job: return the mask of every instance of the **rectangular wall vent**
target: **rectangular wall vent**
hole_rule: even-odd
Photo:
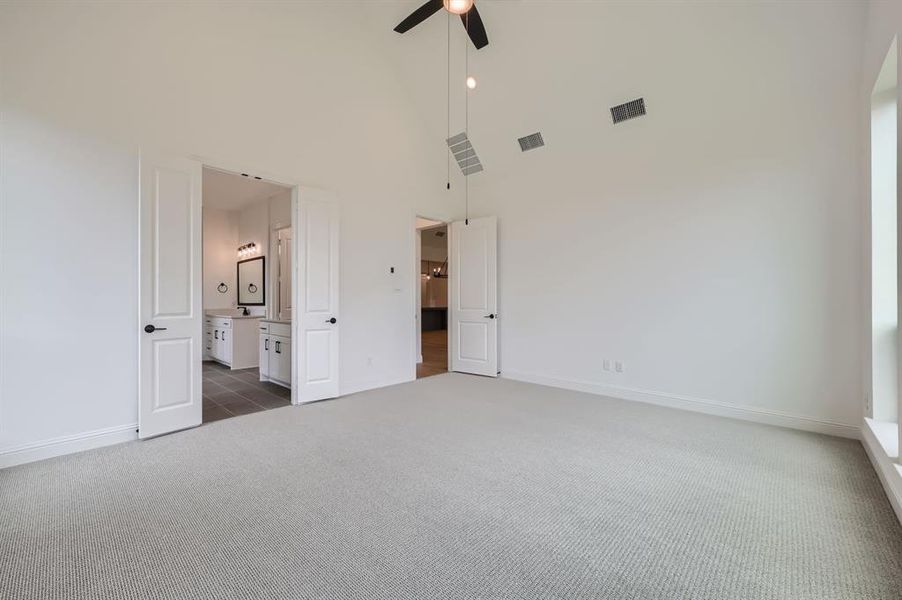
[[[645,115],[646,111],[643,97],[638,99],[610,108],[613,123],[616,124],[634,118]]]
[[[467,136],[466,132],[463,132],[447,139],[447,143],[459,166],[463,174],[467,176],[484,170],[479,158]]]
[[[544,146],[544,141],[541,133],[539,132],[520,138],[518,140],[522,152],[524,152]]]

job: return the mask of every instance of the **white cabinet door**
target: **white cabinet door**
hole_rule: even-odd
[[[291,343],[290,338],[278,336],[270,336],[270,357],[269,372],[270,378],[289,385],[291,381]]]
[[[192,160],[141,154],[139,174],[139,230],[140,242],[139,313],[140,319],[138,424],[140,438],[147,438],[198,425],[202,422],[202,360],[204,347],[203,332],[201,249],[201,203],[202,183],[201,164]]]
[[[213,327],[207,326],[204,333],[204,349],[205,359],[212,358],[213,354]]]
[[[259,350],[259,371],[260,379],[264,380],[269,377],[270,369],[269,365],[270,361],[270,347],[271,343],[269,335],[260,335]]]
[[[495,377],[498,373],[497,334],[497,222],[495,217],[484,217],[462,222],[452,222],[450,229],[450,322],[449,326],[450,348],[450,365],[452,371]]]
[[[220,331],[221,353],[221,360],[230,365],[232,364],[232,358],[233,330],[225,328]]]
[[[222,360],[222,343],[220,335],[221,331],[220,327],[214,327],[213,331],[212,352],[211,354],[214,359],[218,360]]]

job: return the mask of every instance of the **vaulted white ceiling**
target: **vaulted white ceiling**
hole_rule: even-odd
[[[472,177],[470,182],[542,167],[551,156],[565,148],[580,153],[596,150],[600,137],[614,135],[608,107],[678,84],[675,78],[682,59],[704,59],[704,40],[699,40],[698,8],[670,9],[665,2],[646,7],[634,3],[555,0],[483,0],[476,2],[488,33],[490,45],[478,51],[469,43],[459,18],[442,10],[403,35],[391,29],[420,4],[420,0],[368,3],[365,8],[372,27],[380,36],[399,76],[399,84],[411,95],[439,155],[444,154],[444,139],[469,127],[469,136],[487,171]],[[522,155],[516,139],[539,131],[543,132],[548,147]],[[477,79],[477,89],[468,92],[464,82],[469,74]],[[661,51],[680,41],[680,52]],[[450,128],[447,120],[450,81]],[[691,92],[693,100],[704,88]],[[449,73],[449,31],[450,35],[450,78]]]
[[[736,145],[736,130],[746,130],[751,121],[761,121],[763,126],[749,130],[745,147],[768,147],[772,135],[782,130],[764,115],[783,114],[797,99],[800,82],[815,86],[820,73],[811,73],[811,61],[845,61],[840,44],[826,45],[823,32],[834,25],[834,17],[807,3],[784,3],[779,6],[753,2],[655,2],[567,0],[476,0],[491,43],[479,51],[469,44],[459,18],[442,11],[402,35],[391,29],[419,5],[422,0],[395,0],[390,2],[362,3],[365,13],[398,74],[398,83],[411,97],[430,140],[429,150],[445,157],[444,139],[468,127],[470,138],[486,170],[470,177],[471,188],[513,179],[546,183],[576,174],[608,177],[608,185],[627,185],[647,170],[653,155],[681,175],[680,161],[696,161],[698,170],[723,147]],[[649,116],[613,126],[609,108],[645,96]],[[547,146],[522,154],[517,138],[541,131]],[[451,67],[450,128],[448,124],[448,35],[450,30]],[[464,82],[468,73],[477,79],[477,89],[468,93]],[[851,3],[843,9],[852,17],[858,12]],[[659,173],[658,181],[665,181],[670,173]],[[459,168],[450,164],[460,183]],[[687,153],[687,141],[695,148]]]

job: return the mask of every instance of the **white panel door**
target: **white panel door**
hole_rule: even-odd
[[[450,227],[449,269],[450,281],[449,331],[450,343],[449,361],[451,371],[496,377],[498,372],[497,333],[498,322],[497,303],[497,221],[494,216],[452,223]]]
[[[339,392],[339,220],[337,203],[328,199],[304,198],[308,193],[302,192],[295,238],[297,253],[298,295],[295,308],[297,327],[294,343],[295,386],[297,399],[300,403],[337,397]]]
[[[202,420],[202,369],[203,335],[201,255],[201,164],[185,159],[145,156],[140,159],[140,255],[139,436],[145,438],[199,425]]]

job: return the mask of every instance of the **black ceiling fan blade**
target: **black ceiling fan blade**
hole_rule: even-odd
[[[395,32],[404,33],[425,20],[443,8],[443,0],[429,0],[417,9],[394,28]]]
[[[483,22],[475,5],[475,3],[467,13],[460,15],[465,28],[466,28],[470,38],[477,49],[481,49],[489,43],[486,31]]]

